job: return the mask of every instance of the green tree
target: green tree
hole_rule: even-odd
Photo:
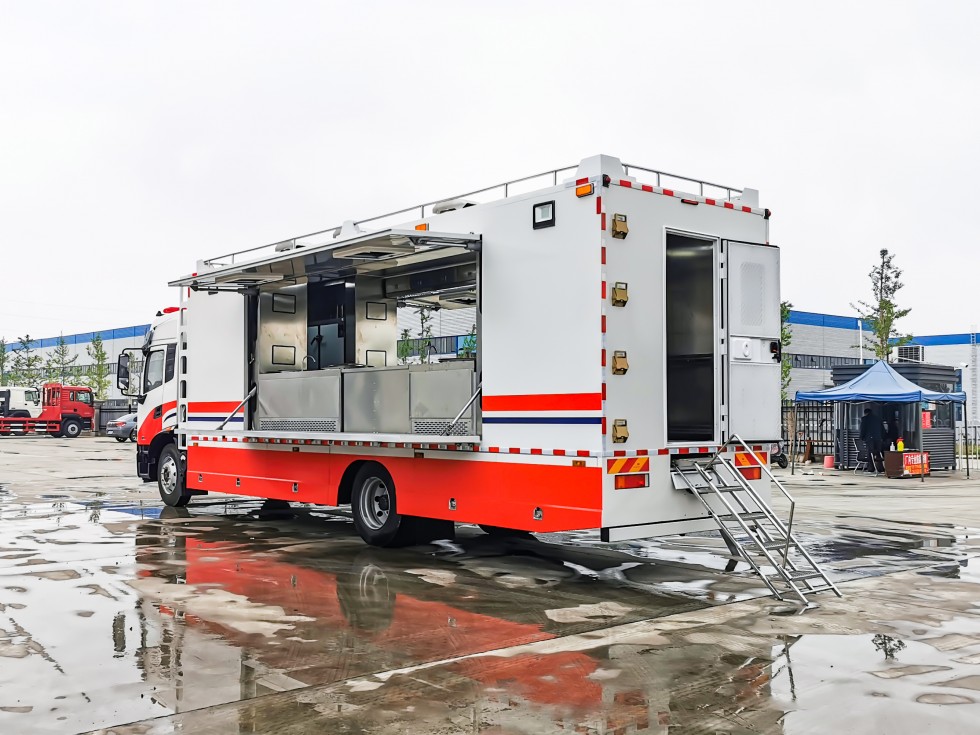
[[[91,388],[96,399],[103,400],[107,398],[110,386],[108,357],[100,334],[96,333],[91,342],[85,349],[92,363],[89,368],[86,383]]]
[[[781,366],[781,400],[786,401],[789,397],[788,392],[791,376],[791,363],[786,354],[786,348],[792,341],[792,332],[789,326],[788,320],[790,312],[793,307],[793,303],[786,301],[782,301],[780,305],[781,317],[781,325],[780,338],[783,355]]]
[[[406,364],[413,351],[413,348],[411,342],[411,334],[409,329],[403,329],[397,345],[397,357],[400,364]]]
[[[889,361],[892,348],[912,341],[912,335],[904,335],[899,333],[896,327],[897,322],[909,314],[911,310],[898,308],[895,302],[895,295],[904,285],[900,279],[903,271],[893,264],[894,256],[886,249],[880,249],[879,254],[880,260],[872,269],[869,274],[872,284],[873,299],[871,303],[863,301],[851,305],[869,326],[869,330],[865,334],[863,346],[870,348],[877,359]]]
[[[0,386],[6,385],[8,376],[8,367],[10,356],[7,350],[7,343],[5,338],[0,338]]]
[[[426,363],[430,362],[434,347],[431,321],[433,308],[431,307],[417,307],[417,311],[420,321],[419,348],[420,363]]]
[[[48,379],[65,384],[71,382],[70,379],[74,373],[74,367],[79,355],[72,355],[71,351],[62,334],[59,337],[55,348],[49,355],[46,361],[45,367]]]
[[[471,358],[476,357],[477,348],[476,323],[474,323],[471,328],[470,332],[465,336],[458,353],[458,357]]]
[[[38,386],[42,380],[42,374],[43,358],[37,352],[33,344],[33,339],[27,334],[18,339],[18,344],[13,350],[12,369],[13,377],[11,382],[34,387]]]

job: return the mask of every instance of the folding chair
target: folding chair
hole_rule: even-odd
[[[866,470],[870,459],[874,470],[875,477],[879,474],[877,465],[870,456],[870,449],[868,443],[862,441],[859,445],[858,440],[851,438],[856,452],[856,461],[853,473],[857,475],[857,472]]]

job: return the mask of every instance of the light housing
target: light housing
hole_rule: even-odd
[[[649,474],[643,474],[620,474],[615,476],[614,485],[615,489],[628,489],[649,487]]]
[[[584,197],[592,195],[594,192],[594,183],[589,183],[576,186],[575,191],[577,197]]]
[[[554,226],[556,222],[555,211],[555,200],[543,202],[533,205],[532,216],[532,227],[536,230]]]

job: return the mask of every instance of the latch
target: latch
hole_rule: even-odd
[[[614,351],[612,359],[612,371],[614,375],[624,375],[628,371],[629,367],[626,351]]]
[[[612,223],[612,237],[616,239],[625,239],[629,233],[626,214],[613,214]]]
[[[629,299],[628,292],[628,284],[624,282],[615,282],[613,285],[611,295],[612,305],[620,307],[625,306]]]
[[[629,433],[626,419],[614,419],[612,429],[612,439],[614,443],[625,443],[629,437]]]

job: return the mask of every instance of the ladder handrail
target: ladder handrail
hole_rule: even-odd
[[[796,501],[777,478],[773,474],[769,468],[768,462],[764,462],[738,434],[732,434],[722,446],[718,454],[720,454],[730,445],[735,441],[746,451],[754,456],[762,470],[775,485],[790,503],[789,516],[787,524],[787,531],[786,535],[788,539],[792,532],[795,510]],[[788,545],[785,553],[788,555]]]

